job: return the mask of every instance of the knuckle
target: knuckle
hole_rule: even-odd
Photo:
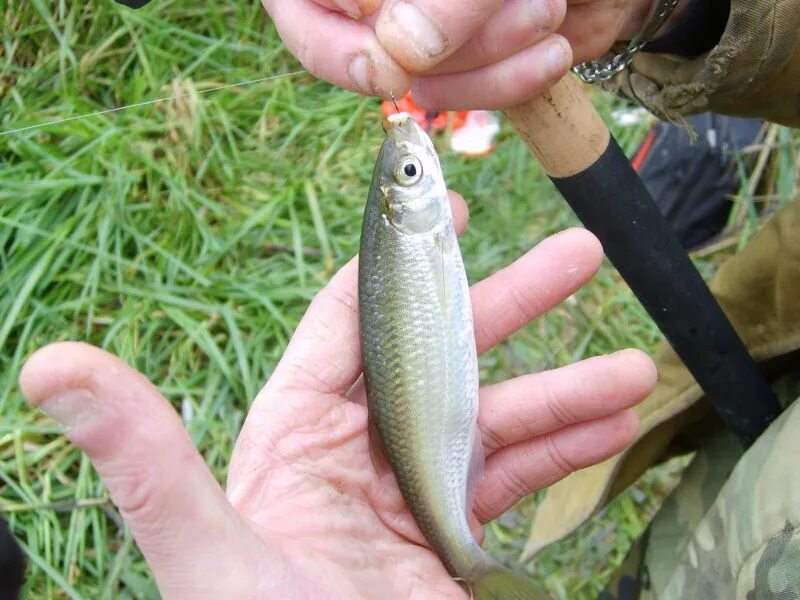
[[[523,465],[519,457],[510,457],[501,464],[499,472],[499,482],[507,497],[512,498],[514,501],[527,495],[530,486],[523,475],[524,472]]]
[[[520,319],[522,319],[526,322],[544,312],[545,308],[540,300],[532,290],[526,289],[522,289],[511,277],[511,273],[507,272],[508,277],[507,282],[507,300],[512,304],[512,309],[516,311]]]
[[[489,425],[482,419],[478,421],[478,425],[481,435],[482,442],[484,447],[487,451],[492,451],[504,445],[504,437],[495,429],[494,425]]]
[[[152,524],[160,522],[163,504],[157,501],[158,495],[154,480],[147,465],[139,464],[131,464],[121,465],[108,465],[112,472],[104,477],[104,482],[110,491],[115,504],[121,512],[126,520],[133,524]]]
[[[574,423],[578,420],[565,401],[561,398],[561,393],[545,378],[542,383],[541,392],[544,403],[554,419],[559,425],[564,426]],[[573,381],[574,386],[577,380]]]
[[[164,465],[151,458],[137,457],[121,454],[97,464],[97,468],[115,504],[127,522],[141,531],[164,526],[170,516],[170,499],[176,487],[182,484],[181,474],[188,473],[207,468],[202,458],[188,439],[174,444],[170,450],[170,463],[177,463],[180,469],[178,473],[166,471]],[[134,431],[129,434],[133,444],[154,446],[153,437]]]
[[[559,474],[559,479],[577,470],[577,467],[570,462],[558,448],[551,434],[547,434],[545,437],[545,446],[547,453],[549,459]]]

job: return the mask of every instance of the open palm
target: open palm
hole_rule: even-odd
[[[64,343],[47,346],[30,358],[21,375],[21,386],[28,399],[61,422],[68,437],[89,455],[138,542],[165,598],[466,598],[463,589],[449,577],[434,553],[428,549],[406,507],[390,471],[373,466],[369,450],[365,393],[360,377],[355,260],[351,260],[315,298],[269,382],[258,395],[240,435],[229,468],[227,495],[216,483],[170,405],[144,377],[112,355],[84,344]],[[480,535],[480,523],[493,519],[525,495],[559,480],[571,471],[599,461],[626,447],[634,438],[638,420],[629,408],[648,394],[655,382],[654,366],[644,354],[630,350],[551,371],[517,378],[481,389],[480,425],[487,454],[486,473],[472,509],[476,535]],[[575,291],[597,270],[603,254],[594,236],[582,230],[569,230],[546,240],[510,266],[474,286],[472,292],[478,350],[485,351]],[[462,229],[466,219],[463,201],[454,196],[454,217]]]

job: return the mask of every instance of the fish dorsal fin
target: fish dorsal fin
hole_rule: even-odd
[[[380,473],[391,470],[390,464],[379,435],[374,419],[368,415],[368,432],[370,456],[376,472]]]

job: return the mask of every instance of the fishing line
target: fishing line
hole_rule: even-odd
[[[140,102],[84,114],[8,130],[0,131],[0,136],[10,135],[16,133],[57,125],[71,121],[94,117],[138,107],[150,105],[195,95],[200,95],[231,88],[248,86],[259,82],[272,81],[305,73],[305,69],[291,72],[278,74],[250,80],[224,85],[204,90],[184,93]]]

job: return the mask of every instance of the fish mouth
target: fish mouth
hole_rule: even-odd
[[[405,125],[410,121],[414,121],[409,114],[410,113],[404,112],[398,112],[398,113],[390,115],[386,118],[392,127],[401,127]]]
[[[404,112],[400,112],[387,117],[390,126],[386,136],[394,141],[399,146],[409,142],[418,145],[427,146],[426,141],[427,136],[408,113]]]
[[[394,143],[395,147],[405,151],[419,156],[426,155],[435,155],[435,151],[431,139],[409,114],[405,112],[401,112],[388,116],[389,128],[386,132],[387,139]]]

